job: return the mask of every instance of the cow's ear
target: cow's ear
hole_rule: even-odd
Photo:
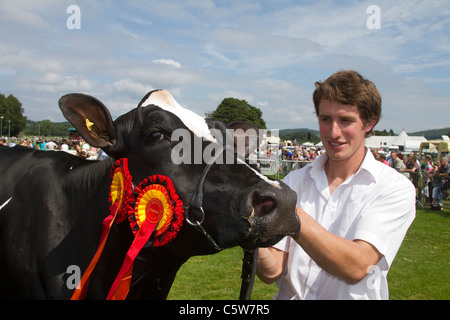
[[[243,157],[248,158],[249,155],[256,150],[259,144],[259,127],[255,125],[242,121],[235,121],[228,124],[228,125],[234,132],[235,147],[239,155]],[[245,147],[245,152],[242,154],[243,144]]]
[[[72,94],[64,95],[59,101],[59,106],[65,117],[77,130],[82,137],[91,145],[98,148],[103,148],[113,146],[116,142],[116,130],[109,112],[105,105],[94,97],[87,95],[74,93]]]

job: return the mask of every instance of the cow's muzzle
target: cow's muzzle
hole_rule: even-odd
[[[244,219],[249,223],[249,228],[246,236],[246,240],[240,245],[247,249],[258,247],[265,247],[272,246],[286,236],[298,233],[300,229],[300,221],[296,213],[296,201],[297,197],[294,191],[288,188],[285,184],[281,183],[282,189],[273,188],[254,191],[249,197],[248,201],[252,210],[251,214]]]

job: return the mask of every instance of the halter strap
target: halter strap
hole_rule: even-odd
[[[203,202],[203,186],[207,175],[212,166],[218,158],[218,157],[222,155],[225,150],[228,149],[235,150],[231,145],[226,145],[221,147],[217,154],[209,160],[198,182],[195,190],[191,197],[188,205],[184,206],[185,212],[185,220],[192,226],[196,228],[203,233],[206,237],[213,245],[215,249],[219,251],[224,250],[204,228],[202,225],[205,217],[205,213],[202,206]]]

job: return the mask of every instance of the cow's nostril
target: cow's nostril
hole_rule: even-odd
[[[273,212],[276,206],[275,202],[272,198],[268,197],[259,197],[255,196],[253,200],[253,207],[257,216],[261,216],[266,215]]]

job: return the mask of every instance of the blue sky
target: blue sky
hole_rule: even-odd
[[[201,115],[214,110],[225,97],[233,97],[246,100],[263,111],[263,117],[269,129],[307,128],[318,129],[311,98],[315,81],[322,81],[338,70],[353,69],[374,82],[383,96],[383,117],[376,129],[392,129],[398,133],[404,128],[409,132],[450,126],[450,6],[446,0],[398,1],[298,1],[293,0],[261,1],[246,0],[236,1],[191,0],[185,1],[110,1],[42,0],[38,1],[7,0],[0,2],[0,93],[13,94],[22,102],[27,117],[32,120],[64,121],[56,102],[62,95],[72,92],[80,92],[93,95],[105,103],[114,118],[133,108],[149,90],[166,89],[183,105]],[[68,30],[66,23],[71,14],[66,12],[70,4],[80,7],[80,29]],[[371,4],[380,7],[380,29],[368,29],[367,22],[373,13],[365,11]]]

